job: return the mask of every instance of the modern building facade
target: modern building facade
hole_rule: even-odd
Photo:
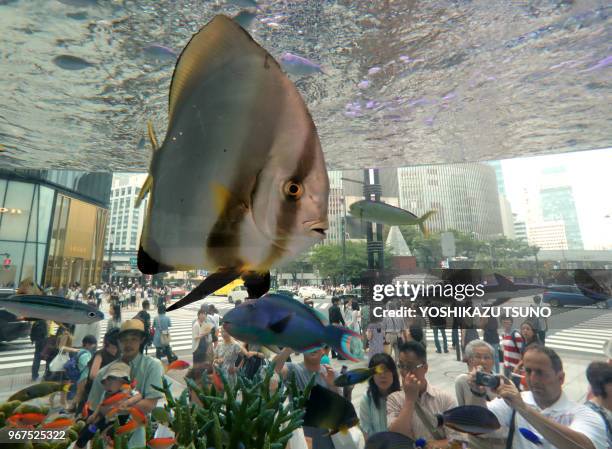
[[[500,193],[499,198],[500,209],[503,231],[504,236],[510,239],[514,239],[515,237],[514,224],[513,215],[510,202],[508,200],[505,195]]]
[[[546,168],[541,171],[539,196],[541,212],[541,220],[546,222],[551,221],[563,221],[565,226],[566,237],[568,249],[573,249],[578,250],[583,249],[583,245],[580,227],[571,183],[571,179],[565,166],[552,166]]]
[[[549,221],[538,223],[533,223],[528,226],[528,244],[537,246],[543,250],[564,250],[568,249],[568,243],[566,239],[566,231],[564,222],[561,220],[556,221]]]
[[[106,250],[110,260],[114,279],[123,278],[135,279],[141,276],[135,264],[142,229],[148,204],[148,195],[138,208],[134,207],[141,188],[146,178],[146,174],[123,174],[116,174],[113,178],[110,200],[110,215],[107,233]]]
[[[514,221],[513,225],[514,229],[514,238],[518,240],[522,240],[526,242],[528,241],[527,227],[525,221],[518,218],[517,214],[513,214],[513,221]]]
[[[73,171],[0,169],[0,256],[4,262],[0,272],[0,286],[14,287],[23,279],[30,278],[41,285],[57,287],[77,282],[83,285],[100,282],[102,269],[105,231],[108,217],[108,206],[112,176],[110,173],[92,173]]]
[[[501,195],[506,195],[505,183],[504,179],[502,166],[501,161],[497,160],[498,161],[491,161],[487,163],[494,168],[497,184],[498,193]]]
[[[583,249],[583,245],[578,217],[574,201],[572,189],[570,186],[561,186],[557,187],[542,188],[540,192],[542,212],[543,219],[546,221],[553,221],[562,220],[564,223],[568,249],[574,249],[578,250]]]
[[[428,220],[428,228],[433,231],[444,231],[452,229],[468,233],[474,233],[486,239],[501,235],[503,230],[495,169],[488,164],[472,163],[461,164],[437,165],[406,167],[398,169],[400,207],[408,210],[419,216],[432,209],[438,212]]]

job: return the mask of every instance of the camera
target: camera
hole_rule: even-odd
[[[483,386],[488,387],[492,389],[497,389],[500,384],[500,377],[497,375],[489,374],[482,372],[476,372],[475,384]]]

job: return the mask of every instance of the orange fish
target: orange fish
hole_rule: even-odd
[[[213,369],[213,373],[211,377],[211,381],[217,392],[221,392],[224,390],[224,386],[221,378],[217,371],[218,370]]]
[[[131,407],[129,410],[130,415],[132,419],[140,425],[145,425],[146,423],[146,417],[142,411],[136,407]]]
[[[121,410],[117,407],[114,407],[104,416],[109,420],[115,417]]]
[[[190,364],[188,362],[180,360],[176,360],[168,365],[166,368],[166,372],[170,371],[171,370],[183,370],[189,368]]]
[[[137,428],[140,426],[135,422],[136,421],[131,420],[124,425],[118,428],[116,434],[119,435],[132,432]]]
[[[130,397],[130,395],[126,393],[116,393],[103,401],[101,404],[102,406],[106,406],[115,404],[124,400]]]
[[[85,419],[86,418],[89,416],[91,410],[90,407],[89,402],[86,402],[83,407],[82,411],[82,415]]]
[[[168,449],[172,447],[172,446],[176,444],[176,438],[166,437],[164,438],[156,438],[149,440],[147,444],[150,448],[155,449]]]
[[[135,388],[137,383],[136,379],[135,379],[129,384],[123,384],[120,388],[121,390],[126,392],[129,391],[130,391]]]
[[[61,429],[65,428],[70,427],[75,424],[73,419],[64,418],[60,418],[53,421],[43,424],[41,428],[44,429]]]
[[[37,425],[41,423],[46,417],[46,415],[37,413],[26,413],[24,414],[17,414],[10,417],[7,420],[10,424],[15,425]]]

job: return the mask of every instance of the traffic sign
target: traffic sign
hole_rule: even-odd
[[[137,257],[130,257],[130,264],[132,268],[136,268],[137,266]]]

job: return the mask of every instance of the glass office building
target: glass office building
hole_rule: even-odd
[[[0,263],[0,287],[13,287],[26,278],[32,278],[41,285],[57,287],[75,282],[85,285],[100,282],[104,252],[104,235],[108,218],[108,208],[112,178],[112,173],[92,173],[62,170],[62,171],[2,169],[0,173]]]

